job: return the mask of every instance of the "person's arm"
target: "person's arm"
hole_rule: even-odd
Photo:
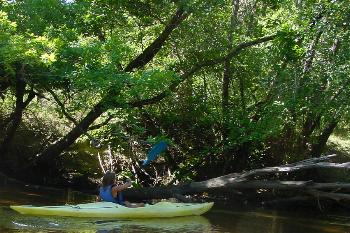
[[[100,187],[99,185],[98,189],[95,190],[96,198],[96,202],[98,202],[102,201],[102,198],[100,196],[100,192],[99,191]]]
[[[117,193],[125,189],[126,189],[132,185],[130,184],[132,184],[130,180],[127,181],[127,182],[122,185],[118,185],[113,187],[112,190],[112,195],[115,196],[116,196]]]

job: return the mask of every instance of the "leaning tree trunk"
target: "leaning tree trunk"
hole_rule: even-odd
[[[67,148],[74,143],[75,140],[84,133],[93,122],[105,111],[110,108],[121,108],[126,106],[131,108],[136,107],[142,107],[142,106],[156,103],[168,96],[169,92],[176,91],[179,84],[198,71],[205,67],[214,66],[221,63],[227,59],[231,59],[239,54],[245,49],[275,39],[278,34],[274,34],[241,43],[234,48],[224,57],[220,57],[213,59],[206,60],[198,64],[196,64],[186,72],[182,74],[180,79],[173,82],[168,89],[148,99],[132,101],[128,103],[116,103],[110,100],[115,99],[115,95],[121,90],[110,90],[104,98],[96,105],[93,108],[83,120],[78,124],[64,137],[51,145],[36,157],[38,158],[46,156],[55,157],[62,153]],[[135,68],[139,68],[147,64],[144,62],[150,62],[151,58],[155,56],[160,49],[171,32],[173,30],[189,15],[185,13],[179,14],[179,9],[173,17],[173,18],[160,35],[150,46],[145,49],[143,53],[153,53],[151,54],[141,54],[131,62],[135,65],[135,67],[128,65],[124,72],[130,72]]]
[[[121,107],[110,104],[111,99],[114,99],[116,94],[118,94],[120,90],[111,89],[105,97],[95,105],[89,113],[65,136],[51,145],[48,146],[44,151],[40,153],[37,157],[45,160],[51,157],[56,157],[60,154],[71,145],[82,135],[86,132],[91,124],[103,113],[110,108],[116,108]],[[172,17],[168,24],[157,38],[137,57],[128,64],[124,71],[127,72],[132,72],[134,69],[142,67],[151,61],[154,57],[160,50],[170,35],[180,24],[188,15],[184,10],[180,8],[175,13]]]
[[[96,105],[93,108],[85,117],[82,121],[81,121],[65,136],[54,143],[48,147],[43,151],[42,151],[38,157],[45,160],[51,158],[51,157],[55,157],[61,153],[71,145],[75,142],[75,140],[85,133],[88,129],[91,124],[104,112],[104,108],[103,107],[104,104],[105,103],[101,102]]]
[[[324,149],[328,140],[328,139],[334,130],[338,123],[338,121],[336,120],[332,120],[324,129],[323,131],[319,136],[316,143],[312,145],[312,149],[310,155],[311,153],[312,157],[316,157],[320,155]]]

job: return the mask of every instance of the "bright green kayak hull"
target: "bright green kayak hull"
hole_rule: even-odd
[[[21,214],[38,215],[65,216],[80,217],[114,218],[164,218],[185,216],[200,215],[210,210],[214,203],[213,202],[207,203],[178,203],[162,202],[152,205],[147,205],[144,207],[130,208],[109,202],[94,202],[96,203],[91,203],[75,205],[53,206],[41,206],[41,207],[29,205],[13,206],[10,207]]]

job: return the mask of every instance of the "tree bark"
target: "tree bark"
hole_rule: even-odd
[[[162,47],[167,39],[168,39],[170,35],[181,23],[189,14],[183,9],[179,8],[173,16],[170,21],[160,35],[154,40],[152,44],[145,49],[141,54],[128,64],[128,65],[125,69],[126,72],[131,72],[132,70],[140,68],[150,62],[159,51]]]
[[[314,39],[310,45],[306,55],[306,58],[304,63],[303,72],[304,75],[310,71],[312,66],[313,60],[315,56],[316,51],[316,47],[318,44],[321,36],[323,32],[320,28],[316,33],[315,37]],[[302,82],[301,85],[303,84]]]
[[[0,72],[1,81],[0,79],[0,98],[2,98],[4,100],[5,97],[4,94],[8,88],[9,88],[11,84],[8,77],[5,76],[4,78]],[[1,69],[0,71],[1,73]]]
[[[229,84],[232,77],[231,61],[230,57],[224,60],[224,69],[222,85],[222,130],[223,150],[222,155],[224,160],[224,164],[222,174],[225,174],[231,159],[230,157],[232,156],[229,149],[224,146],[229,144],[226,142],[228,141],[229,129]],[[238,20],[239,0],[232,0],[232,12],[230,21],[230,25],[228,31],[228,51],[232,50],[233,36],[234,30],[237,25]]]
[[[77,138],[78,138],[87,131],[90,125],[106,110],[103,102],[101,102],[96,105],[93,108],[84,118],[82,121],[81,121],[76,125],[74,127],[67,135],[55,142],[42,151],[37,157],[45,160],[50,158],[51,157],[56,157],[60,154],[71,145],[74,143]]]
[[[24,66],[23,64],[19,71],[17,71],[16,76],[16,92],[15,94],[16,98],[16,102],[14,111],[11,115],[5,131],[4,134],[4,138],[0,145],[0,157],[4,157],[7,153],[11,145],[12,141],[19,126],[22,120],[23,112],[28,105],[35,96],[34,92],[30,92],[28,95],[27,99],[25,101],[23,100],[25,93],[26,87],[27,85],[24,79]]]
[[[262,115],[262,113],[265,109],[268,104],[270,104],[273,100],[276,94],[276,87],[278,86],[279,82],[279,80],[281,77],[280,73],[277,73],[274,77],[269,86],[268,91],[266,95],[263,100],[260,101],[253,105],[253,107],[255,110],[255,114],[250,118],[255,122],[259,121]],[[283,59],[282,62],[280,70],[285,70],[287,66],[287,62],[286,59]]]
[[[317,141],[316,143],[312,145],[311,155],[314,157],[316,157],[320,155],[324,149],[328,140],[329,136],[331,135],[338,123],[338,121],[336,120],[332,120],[324,129],[317,139]]]
[[[133,189],[125,190],[125,195],[131,198],[140,199],[152,199],[177,197],[175,195],[185,195],[198,194],[204,192],[209,192],[220,189],[220,190],[224,189],[228,191],[252,189],[259,190],[259,189],[278,190],[293,190],[297,192],[305,194],[310,190],[320,190],[331,191],[337,190],[350,191],[350,183],[342,183],[338,182],[334,183],[319,183],[311,181],[291,181],[269,180],[265,179],[270,175],[274,175],[278,173],[291,173],[297,171],[311,169],[327,169],[331,168],[350,169],[350,163],[339,163],[324,162],[334,157],[336,155],[331,155],[318,158],[314,158],[287,165],[276,167],[268,167],[240,173],[234,173],[210,179],[205,181],[188,183],[188,184],[166,186],[160,187],[151,187],[139,189]]]
[[[320,123],[321,117],[320,113],[316,116],[312,115],[314,114],[309,113],[307,116],[302,128],[302,130],[300,134],[299,142],[300,144],[299,146],[302,150],[302,152],[307,150],[307,144],[310,140],[310,137],[316,128]]]
[[[294,191],[302,194],[312,192],[311,190],[318,190],[337,191],[350,192],[350,183],[342,183],[338,182],[334,183],[318,183],[311,181],[281,181],[275,180],[271,181],[261,180],[247,180],[243,181],[235,180],[230,180],[222,177],[220,178],[216,178],[200,182],[194,182],[187,184],[175,186],[152,187],[136,189],[129,189],[124,191],[125,195],[133,199],[156,199],[177,197],[175,195],[182,195],[180,196],[195,194],[199,194],[205,192],[211,192],[215,190],[226,190],[226,192],[250,190],[258,190],[262,189],[266,190],[283,191]],[[332,193],[333,196],[339,195],[343,194],[337,193]],[[346,194],[347,198],[350,200],[350,195]],[[322,191],[326,194],[330,192]],[[349,165],[347,169],[350,169]]]

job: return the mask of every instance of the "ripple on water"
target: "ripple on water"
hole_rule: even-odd
[[[19,187],[14,188],[0,187],[0,233],[50,233],[67,232],[72,233],[76,232],[89,233],[139,232],[172,233],[178,232],[185,233],[209,232],[214,233],[228,232],[239,233],[294,233],[298,232],[317,233],[350,233],[350,218],[346,215],[329,215],[323,214],[315,215],[306,213],[280,212],[263,210],[249,211],[231,211],[214,209],[204,216],[194,216],[177,218],[161,219],[149,219],[127,220],[84,218],[60,217],[41,217],[21,215],[9,208],[10,204],[28,204],[49,205],[69,203],[74,204],[88,202],[92,200],[93,196],[80,195],[65,191],[58,192],[46,191],[29,188]]]
[[[40,217],[23,215],[18,214],[7,207],[3,207],[1,208],[2,213],[0,219],[0,232],[81,232],[85,233],[96,232],[100,233],[103,232],[212,232],[209,220],[202,216],[194,216],[174,218],[164,219],[165,218],[151,219],[131,219],[125,220],[105,219],[83,218],[61,217],[48,217],[44,216]]]

